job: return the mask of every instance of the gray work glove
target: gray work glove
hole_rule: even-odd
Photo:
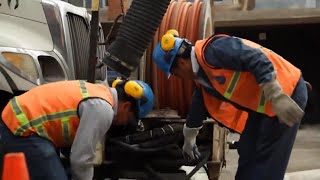
[[[196,138],[199,132],[199,131],[202,127],[203,126],[196,128],[188,128],[185,123],[183,130],[184,140],[183,151],[183,155],[185,159],[190,160],[200,159],[200,155],[201,155],[199,151],[198,150],[196,143]]]
[[[265,96],[267,100],[271,101],[272,108],[275,113],[280,121],[291,127],[296,123],[300,122],[304,115],[304,111],[297,105],[295,101],[291,99],[292,98],[282,92],[282,88],[278,81],[277,81],[275,77],[274,78],[271,82],[269,82],[262,85],[261,86],[262,88]]]

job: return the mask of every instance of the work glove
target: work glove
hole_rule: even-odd
[[[277,81],[275,77],[274,78],[271,82],[269,82],[261,85],[262,88],[266,99],[270,101],[272,106],[272,108],[275,113],[280,121],[291,127],[296,123],[300,122],[304,115],[304,111],[297,105],[295,101],[291,99],[292,98],[282,92],[282,88],[278,81]]]
[[[188,128],[185,123],[183,130],[184,140],[183,151],[183,155],[185,159],[190,160],[195,160],[200,159],[201,154],[200,153],[198,150],[196,143],[196,138],[199,132],[199,131],[202,127],[203,126],[196,128]]]

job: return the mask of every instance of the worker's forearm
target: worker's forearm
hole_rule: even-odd
[[[91,180],[93,177],[93,167],[94,163],[96,146],[98,142],[102,142],[105,135],[111,125],[114,113],[112,108],[110,104],[103,100],[99,99],[88,99],[80,104],[79,108],[80,122],[79,126],[77,130],[75,138],[71,148],[71,153],[70,157],[72,174],[74,180]]]

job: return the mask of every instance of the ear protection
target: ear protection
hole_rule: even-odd
[[[175,37],[179,37],[179,35],[178,31],[174,29],[171,29],[167,31],[166,34],[171,34]]]
[[[169,51],[173,49],[174,49],[175,41],[174,35],[172,34],[166,34],[162,36],[161,41],[161,48],[165,51]]]
[[[179,36],[179,35],[178,31],[174,29],[171,29],[167,31],[165,35],[162,36],[160,44],[162,49],[165,51],[169,51],[174,49],[175,48],[175,44],[176,38],[179,38]],[[192,46],[192,43],[188,40],[184,38],[180,38],[183,40],[177,52],[177,55],[182,57],[185,58],[189,57]]]
[[[124,83],[122,82],[126,83],[124,85],[124,90],[127,95],[131,96],[136,99],[138,99],[142,98],[143,93],[144,91],[142,86],[135,81],[124,81],[120,79],[117,79],[112,82],[112,87],[114,88],[120,83]]]
[[[175,37],[179,37],[179,34],[177,30],[171,29],[167,31],[165,35],[162,36],[160,44],[161,44],[161,48],[165,51],[169,51],[173,49],[174,49],[175,45]]]

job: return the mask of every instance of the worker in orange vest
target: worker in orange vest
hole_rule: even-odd
[[[97,84],[88,83],[84,81],[72,80],[74,81],[61,81],[38,86],[19,96],[12,98],[2,112],[0,123],[0,139],[6,152],[22,152],[25,154],[31,179],[52,180],[65,180],[67,177],[55,148],[71,147],[71,153],[70,158],[72,175],[72,179],[77,180],[88,180],[93,178],[93,163],[95,156],[95,150],[96,146],[100,141],[103,145],[103,139],[112,124],[121,125],[126,125],[146,116],[153,109],[153,93],[150,87],[144,82],[137,80],[117,80],[113,82],[112,88],[103,83]]]
[[[199,158],[200,154],[196,145],[196,137],[202,126],[202,120],[206,119],[208,115],[224,126],[241,134],[238,144],[239,161],[236,176],[236,180],[249,180],[253,179],[266,180],[282,180],[284,176],[301,119],[304,115],[304,111],[307,101],[307,89],[300,70],[276,53],[251,41],[241,38],[222,34],[198,41],[193,45],[186,39],[180,38],[177,31],[169,30],[163,37],[154,50],[153,59],[157,65],[169,78],[170,74],[180,78],[194,80],[198,86],[194,92],[189,113],[183,130],[184,138],[183,152],[185,156],[192,159]]]

